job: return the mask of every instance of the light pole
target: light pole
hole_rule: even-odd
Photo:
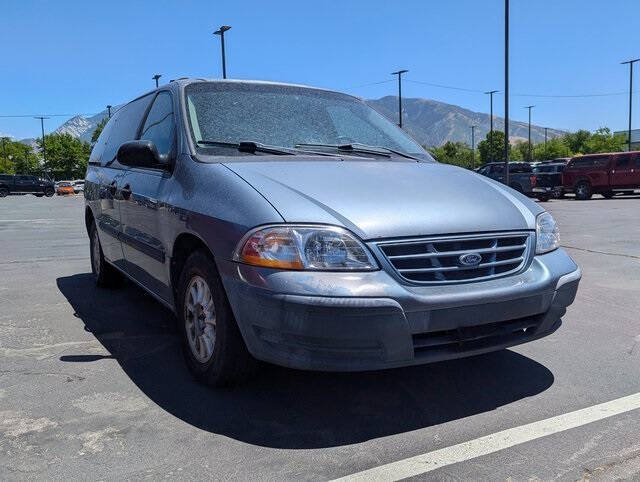
[[[232,28],[228,26],[223,25],[218,30],[214,32],[214,35],[219,35],[221,40],[222,63],[223,79],[226,79],[226,63],[225,52],[224,33]]]
[[[2,137],[3,158],[7,159],[6,148],[6,141],[7,137]]]
[[[408,70],[404,69],[405,70],[401,70],[394,72],[392,72],[391,75],[397,75],[398,77],[398,96],[399,116],[399,120],[398,124],[401,129],[402,127],[402,103],[401,82],[401,78],[402,74],[408,72]]]
[[[492,90],[484,93],[490,95],[490,129],[489,142],[490,146],[489,155],[489,162],[493,162],[493,95],[500,91],[496,90]]]
[[[504,50],[505,60],[504,64],[505,84],[505,106],[504,110],[505,114],[505,141],[504,145],[505,155],[505,184],[509,185],[510,178],[509,173],[509,68],[508,64],[509,58],[509,0],[505,0],[505,41]]]
[[[620,63],[623,64],[629,64],[630,68],[629,93],[629,109],[628,132],[628,151],[631,151],[631,141],[632,119],[632,99],[633,77],[633,63],[640,61],[640,59],[634,59]]]
[[[528,109],[528,162],[531,162],[531,113],[531,109],[535,107],[534,105],[531,105],[523,107],[527,109]]]
[[[471,129],[471,141],[472,161],[472,169],[476,168],[475,167],[475,130],[476,126],[472,124]]]
[[[45,119],[49,119],[49,117],[41,116],[37,116],[33,118],[40,119],[41,123],[42,140],[43,160],[43,165],[46,165],[46,148],[45,144],[44,125],[44,121]]]
[[[108,117],[110,120],[111,116],[111,108],[112,106],[110,105],[105,106],[107,107],[108,111]]]
[[[155,79],[155,85],[157,89],[158,87],[158,82],[159,78],[163,75],[159,74],[155,74],[152,78],[154,81]]]
[[[548,129],[546,126],[544,129],[545,136],[544,139],[544,143],[545,159],[545,161],[547,157],[548,159],[547,146],[547,133]]]

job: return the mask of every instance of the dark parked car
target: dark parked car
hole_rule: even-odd
[[[564,197],[564,192],[562,174],[566,166],[566,163],[560,162],[554,162],[552,163],[542,163],[534,167],[533,171],[539,179],[544,179],[548,186],[552,187],[552,194],[554,198],[560,198]]]
[[[509,162],[509,187],[529,197],[532,197],[544,202],[548,201],[552,194],[552,184],[550,179],[546,179],[544,175],[539,176],[535,174],[531,165],[525,162]],[[506,177],[504,170],[504,162],[487,163],[477,170],[478,173],[491,178],[505,184]]]
[[[563,173],[563,184],[565,192],[575,192],[576,199],[583,200],[590,199],[594,193],[600,194],[606,198],[610,198],[617,194],[633,194],[635,189],[640,189],[640,151],[594,154],[575,157],[568,163]]]
[[[187,364],[199,380],[215,385],[229,384],[250,373],[256,359],[301,369],[351,371],[407,366],[489,352],[544,337],[558,329],[567,307],[574,301],[582,271],[559,245],[559,231],[552,216],[531,200],[497,182],[461,168],[436,163],[420,145],[361,100],[348,95],[309,87],[261,82],[176,80],[123,106],[109,120],[91,152],[85,185],[85,221],[90,240],[91,268],[99,285],[116,285],[121,275],[131,279],[176,313]]]
[[[0,198],[12,194],[33,194],[39,197],[44,196],[50,197],[54,195],[55,189],[53,181],[48,180],[32,175],[12,175],[0,174]]]

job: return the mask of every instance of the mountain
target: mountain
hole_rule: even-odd
[[[58,127],[53,133],[67,133],[84,141],[91,142],[91,137],[97,126],[102,120],[108,116],[107,110],[104,111],[89,117],[81,115],[77,115],[71,118]],[[112,113],[116,111],[121,106],[112,106]]]
[[[403,127],[420,143],[427,146],[438,146],[448,141],[461,141],[471,145],[471,126],[476,125],[475,137],[476,144],[484,138],[490,129],[490,115],[483,113],[475,112],[458,106],[429,99],[417,98],[403,98]],[[73,117],[58,127],[54,132],[59,133],[68,133],[90,143],[93,132],[100,121],[107,116],[107,110],[89,117],[78,115]],[[396,124],[398,117],[398,96],[387,96],[379,99],[366,100],[367,103]],[[510,140],[527,140],[527,122],[510,121]],[[544,128],[532,124],[531,133],[533,143],[544,141]],[[494,130],[504,130],[504,118],[494,116]],[[548,139],[566,134],[566,132],[558,129],[548,129]],[[119,106],[114,106],[112,112],[116,111]]]
[[[475,138],[476,144],[483,139],[490,130],[490,115],[469,110],[458,106],[429,99],[403,97],[403,126],[420,144],[428,146],[439,146],[448,141],[461,141],[471,145],[471,126],[476,125]],[[379,99],[365,101],[396,124],[398,120],[398,96],[386,96]],[[528,132],[528,123],[510,120],[509,124],[511,141],[527,140]],[[544,142],[544,127],[531,125],[531,137],[533,143]],[[504,118],[494,116],[494,130],[504,130]],[[564,135],[565,131],[548,128],[548,139]]]

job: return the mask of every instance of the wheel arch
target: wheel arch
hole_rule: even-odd
[[[177,294],[176,292],[182,268],[190,254],[199,249],[205,251],[211,258],[215,265],[215,258],[211,250],[201,237],[192,232],[183,232],[176,237],[171,252],[169,271],[169,275],[171,286],[171,290],[174,297],[174,305]]]
[[[95,222],[95,218],[91,209],[88,205],[85,208],[85,223],[86,229],[88,234],[90,234],[90,228],[91,224]]]

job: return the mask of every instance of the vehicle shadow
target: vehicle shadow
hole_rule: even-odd
[[[68,354],[60,358],[63,362],[85,363],[104,358],[114,358],[130,378],[150,399],[169,413],[198,428],[248,443],[275,448],[319,448],[345,445],[431,426],[485,412],[546,390],[554,381],[553,374],[544,366],[529,358],[509,350],[462,360],[443,362],[425,366],[366,373],[332,373],[304,372],[265,365],[259,376],[242,386],[231,389],[216,390],[200,385],[190,375],[183,360],[173,315],[140,289],[129,283],[121,290],[105,290],[96,287],[90,273],[58,278],[57,285],[74,309],[85,330],[93,333],[111,355],[100,355],[81,353]]]

